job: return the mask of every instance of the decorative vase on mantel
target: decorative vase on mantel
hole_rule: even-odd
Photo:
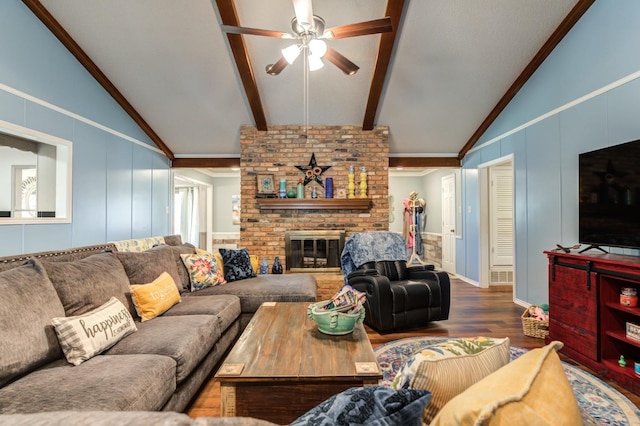
[[[278,256],[276,256],[274,260],[274,262],[272,266],[272,274],[282,274],[283,272],[283,268]]]

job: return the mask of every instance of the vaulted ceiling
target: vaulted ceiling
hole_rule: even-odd
[[[291,44],[291,40],[251,35],[230,34],[223,30],[223,24],[290,32],[294,11],[291,0],[22,0],[115,98],[177,167],[222,167],[239,163],[239,127],[248,124],[265,131],[271,125],[304,124],[317,125],[361,125],[365,130],[381,124],[390,128],[390,164],[426,167],[456,165],[521,87],[595,0],[314,0],[313,9],[330,27],[390,17],[393,29],[387,33],[332,40],[326,43],[360,67],[356,75],[347,75],[325,60],[326,67],[308,74],[308,115],[305,119],[303,60],[299,59],[276,76],[268,75],[264,68],[280,59],[280,50]]]

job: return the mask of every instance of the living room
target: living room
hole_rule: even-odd
[[[640,96],[640,60],[637,53],[640,30],[637,26],[640,7],[634,0],[615,1],[594,2],[520,90],[460,160],[458,208],[461,228],[455,239],[455,276],[479,286],[483,284],[481,247],[484,241],[480,215],[481,208],[480,181],[484,168],[496,161],[513,161],[514,178],[515,293],[512,300],[524,305],[548,303],[548,258],[542,253],[559,245],[568,246],[578,243],[578,155],[584,152],[640,139],[640,124],[636,118]],[[73,152],[70,215],[59,220],[44,220],[36,224],[12,223],[0,217],[0,256],[5,256],[105,243],[119,240],[171,234],[172,162],[145,131],[102,87],[21,1],[4,1],[0,6],[1,21],[0,120],[1,131],[43,135],[72,142]],[[308,164],[313,151],[320,166],[333,161],[315,147],[288,159],[279,171],[264,170],[277,178],[286,177],[288,186],[303,175],[295,166]],[[403,200],[410,192],[378,193],[373,184],[369,191],[377,196],[373,211],[388,215],[374,224],[383,228],[389,224],[388,194]],[[250,212],[255,199],[243,195],[255,190],[255,175],[238,175],[237,194],[241,194],[242,212]],[[365,164],[371,178],[393,171],[393,155]],[[327,173],[345,186],[349,166],[335,164]],[[634,256],[640,255],[637,249],[611,247],[610,252]],[[221,204],[231,217],[231,199],[218,199],[214,190],[213,204]],[[250,113],[241,99],[243,119],[251,123]],[[233,137],[239,145],[243,129],[237,128]],[[247,159],[238,153],[235,159],[240,168]],[[271,260],[279,251],[265,252]],[[513,81],[506,81],[501,95]],[[238,228],[249,221],[245,215]],[[353,161],[358,168],[366,163]],[[401,220],[396,209],[396,222]]]

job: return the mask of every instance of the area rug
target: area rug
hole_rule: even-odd
[[[619,392],[598,378],[566,362],[562,362],[564,370],[573,389],[580,408],[588,413],[602,425],[640,425],[640,410],[627,398]],[[374,349],[379,364],[383,374],[383,378],[380,384],[390,386],[398,370],[407,358],[421,348],[433,344],[439,343],[453,337],[441,337],[425,336],[402,339],[386,343]],[[526,352],[525,348],[511,346],[511,361]]]

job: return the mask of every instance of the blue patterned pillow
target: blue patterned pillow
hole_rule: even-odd
[[[253,277],[257,277],[253,270],[248,249],[245,248],[236,250],[226,249],[221,248],[219,251],[223,259],[225,279],[228,282],[236,281]]]
[[[369,387],[352,388],[331,397],[295,420],[290,426],[319,425],[420,425],[422,421],[422,412],[431,399],[431,392],[424,390],[413,390],[407,389],[395,390],[382,386],[367,386]]]

